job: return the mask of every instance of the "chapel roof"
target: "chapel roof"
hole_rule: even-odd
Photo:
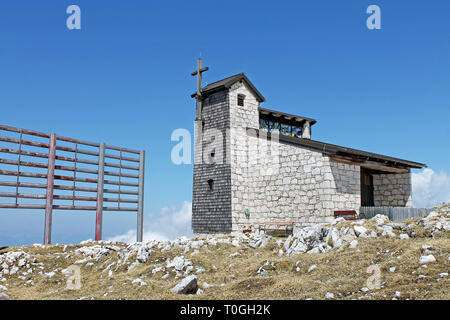
[[[246,83],[256,96],[259,102],[264,102],[265,98],[262,95],[251,82],[243,72],[238,74],[234,75],[218,81],[209,84],[202,88],[201,91],[202,96],[205,96],[221,90],[228,89],[234,84],[240,81]],[[191,95],[192,98],[196,97],[196,92]]]
[[[348,159],[356,163],[361,163],[376,162],[384,166],[385,170],[387,166],[393,167],[414,168],[418,169],[427,167],[426,164],[388,156],[356,149],[346,147],[322,142],[320,141],[279,135],[279,141],[290,143],[318,151],[333,157],[343,159]],[[247,134],[259,136],[259,129],[247,128]],[[264,133],[267,137],[271,137],[271,133]]]

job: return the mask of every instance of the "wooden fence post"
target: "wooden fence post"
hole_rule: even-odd
[[[143,240],[143,215],[144,203],[143,199],[144,191],[144,181],[145,159],[145,151],[141,151],[140,153],[139,162],[139,179],[138,202],[137,225],[137,242],[142,242]]]
[[[51,134],[49,140],[48,163],[47,179],[46,200],[45,218],[44,237],[44,245],[51,244],[52,219],[52,215],[54,190],[54,172],[55,168],[56,146],[56,134]]]
[[[97,193],[96,216],[95,239],[97,241],[101,240],[102,236],[102,225],[103,203],[104,181],[104,176],[105,154],[105,144],[101,142],[99,149],[98,164],[97,187]]]

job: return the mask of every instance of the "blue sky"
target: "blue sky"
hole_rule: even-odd
[[[210,69],[203,77],[207,83],[241,72],[245,73],[266,98],[265,107],[318,119],[312,131],[314,139],[426,163],[435,173],[449,173],[450,103],[450,46],[449,1],[351,1],[184,1],[163,0],[131,1],[83,1],[19,1],[5,0],[0,3],[0,94],[1,124],[32,129],[87,140],[147,150],[145,198],[146,221],[158,221],[162,215],[182,209],[192,196],[192,165],[175,166],[169,158],[174,143],[170,141],[172,130],[179,128],[193,129],[195,103],[189,96],[195,89],[195,79],[190,76],[200,54]],[[43,213],[0,210],[0,245],[42,242]],[[55,213],[53,242],[76,242],[93,236],[94,213],[75,213]],[[111,237],[135,228],[135,215],[126,213],[105,213],[104,237]],[[381,30],[368,30],[366,9],[371,3],[381,7]],[[68,30],[66,8],[74,3],[81,8],[81,30]]]

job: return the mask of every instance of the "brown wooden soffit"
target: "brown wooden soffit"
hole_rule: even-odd
[[[315,119],[304,117],[302,116],[285,113],[260,107],[259,110],[260,118],[267,119],[272,121],[284,123],[294,125],[301,125],[305,122],[309,122],[311,126],[317,122]]]
[[[327,155],[334,161],[352,164],[356,164],[369,169],[395,173],[408,173],[410,168],[418,169],[427,167],[426,164],[411,161],[359,150],[331,144],[313,140],[279,135],[277,136],[280,142],[290,143],[320,152]],[[257,137],[262,136],[271,139],[271,133],[266,132],[253,128],[247,128],[247,135]]]

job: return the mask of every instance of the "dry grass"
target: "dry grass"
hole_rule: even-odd
[[[63,246],[37,247],[21,247],[23,251],[27,252],[44,264],[46,272],[58,270],[52,279],[35,273],[24,280],[13,276],[8,279],[8,295],[15,299],[78,299],[82,297],[101,299],[274,299],[324,299],[327,292],[332,292],[337,299],[392,299],[398,290],[401,294],[400,299],[450,299],[448,276],[440,277],[440,273],[449,271],[449,233],[435,239],[427,238],[417,238],[410,240],[401,240],[384,237],[378,238],[358,239],[359,243],[356,249],[334,249],[326,253],[316,254],[302,254],[290,257],[278,256],[278,246],[274,238],[266,248],[238,248],[225,244],[214,246],[202,247],[196,255],[185,254],[193,263],[194,267],[203,267],[206,271],[198,273],[199,287],[205,282],[216,285],[205,289],[202,295],[177,295],[168,290],[180,280],[172,272],[167,279],[161,279],[162,272],[152,274],[151,270],[157,266],[164,266],[166,258],[172,258],[183,253],[181,248],[173,249],[162,253],[158,250],[152,251],[148,262],[140,265],[128,272],[125,266],[114,272],[110,278],[104,268],[113,261],[117,261],[117,253],[113,253],[91,266],[81,265],[82,286],[80,290],[65,290],[67,278],[59,271],[71,265],[83,256],[74,256],[67,258],[59,253],[63,251]],[[367,286],[366,281],[371,275],[366,272],[368,267],[376,263],[381,269],[381,288],[363,292],[359,289]],[[431,245],[435,250],[434,255],[437,261],[429,264],[427,268],[422,268],[419,263],[422,244]],[[258,276],[255,271],[268,260],[276,265],[272,268],[267,266],[268,276]],[[141,286],[130,283],[138,277],[145,281],[148,286]],[[35,286],[25,286],[23,282],[32,278]],[[318,267],[308,273],[309,267],[314,264]],[[80,246],[69,246],[66,251],[71,251]],[[241,253],[233,258],[228,256],[238,251]],[[395,272],[390,272],[389,267],[396,267]],[[7,248],[8,252],[19,248]]]

